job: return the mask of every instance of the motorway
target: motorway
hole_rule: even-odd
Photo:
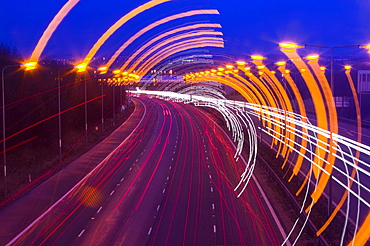
[[[234,191],[245,166],[243,157],[237,161],[233,158],[235,151],[231,142],[224,131],[217,125],[204,112],[193,106],[146,97],[134,98],[135,104],[141,108],[141,118],[135,130],[107,157],[47,209],[28,226],[23,224],[23,228],[13,236],[10,245],[280,245],[283,240],[281,233],[282,228],[278,227],[255,181],[251,181],[248,187],[239,199]],[[68,181],[68,174],[65,180],[60,180],[59,186]],[[22,205],[31,206],[29,202]]]

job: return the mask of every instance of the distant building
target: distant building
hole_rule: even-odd
[[[370,70],[359,70],[358,72],[358,76],[357,91],[359,94],[364,93],[369,93],[370,91]]]

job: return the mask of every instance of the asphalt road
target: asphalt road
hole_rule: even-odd
[[[236,162],[233,157],[235,150],[225,132],[219,127],[202,111],[192,106],[165,101],[153,98],[142,97],[135,100],[136,105],[143,104],[142,115],[137,128],[113,151],[78,183],[58,200],[29,226],[15,236],[11,245],[280,245],[283,239],[274,219],[253,180],[239,199],[234,190],[244,169],[243,158]],[[68,176],[58,184],[68,181]]]

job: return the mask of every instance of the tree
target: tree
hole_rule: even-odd
[[[21,57],[20,53],[18,51],[15,47],[16,46],[6,44],[5,42],[0,42],[0,66],[4,66],[10,63],[14,63],[15,61],[19,61]]]

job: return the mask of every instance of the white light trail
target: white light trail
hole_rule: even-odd
[[[253,173],[257,155],[257,129],[261,130],[265,135],[283,144],[287,144],[291,151],[305,158],[302,168],[307,171],[307,181],[303,203],[301,207],[301,213],[306,212],[307,217],[302,223],[306,224],[313,208],[312,203],[309,199],[310,185],[313,185],[314,189],[321,189],[318,185],[319,179],[312,175],[312,168],[316,168],[321,175],[329,175],[335,186],[336,193],[349,192],[346,202],[346,207],[341,210],[346,219],[343,225],[341,240],[341,246],[344,242],[343,238],[351,222],[356,231],[360,228],[359,223],[367,215],[370,208],[370,159],[370,146],[318,127],[311,124],[308,118],[292,112],[287,112],[283,110],[249,103],[216,98],[218,93],[210,93],[206,96],[181,94],[168,91],[146,91],[138,90],[131,92],[137,95],[144,94],[178,102],[192,103],[196,106],[210,107],[218,110],[225,120],[228,129],[232,132],[233,140],[238,143],[235,158],[239,156],[243,148],[244,136],[245,131],[248,137],[250,153],[246,167],[235,190],[240,190],[238,196],[244,191]],[[295,135],[294,139],[286,138],[287,135],[273,127],[263,126],[256,126],[256,120],[252,121],[252,117],[282,128],[287,132]],[[337,160],[332,166],[334,173],[330,173],[325,169],[325,165],[331,165],[320,151],[324,151],[328,155],[332,154]],[[354,221],[350,217],[350,198],[357,200],[357,210]],[[319,136],[334,140],[333,144],[320,140]],[[308,142],[308,147],[304,147],[301,143],[303,139]],[[351,170],[357,171],[355,177],[351,177]],[[322,161],[323,165],[314,162],[315,158]],[[360,158],[355,157],[356,150],[360,152]],[[298,224],[299,218],[292,228],[291,233]],[[191,92],[184,89],[182,93]],[[297,243],[298,236],[293,244]],[[292,235],[289,233],[287,240]],[[303,228],[299,232],[299,236],[302,232]],[[301,149],[305,150],[302,155]],[[350,182],[355,184],[351,187]],[[327,198],[333,194],[326,195]]]

